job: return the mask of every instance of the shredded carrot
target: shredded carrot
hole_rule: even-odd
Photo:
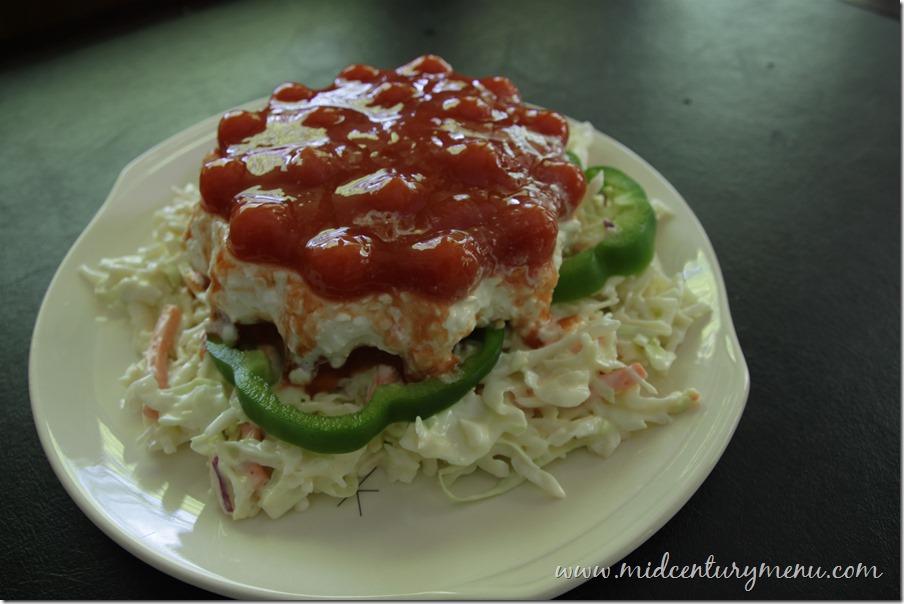
[[[628,367],[622,368],[608,374],[600,376],[600,382],[609,386],[616,391],[623,390],[647,378],[648,374],[644,367],[639,363],[634,363]]]
[[[532,417],[537,417],[543,415],[543,410],[538,407],[528,406],[521,403],[515,393],[511,391],[506,391],[505,395],[515,407],[516,407]],[[529,396],[533,396],[533,392],[529,387],[526,393]]]
[[[557,323],[563,330],[568,331],[572,329],[576,325],[580,323],[581,319],[580,316],[570,315],[557,320]]]
[[[244,462],[243,467],[247,476],[248,476],[252,483],[254,492],[257,492],[270,480],[272,469],[257,463],[248,461],[249,462]]]
[[[181,275],[185,284],[192,295],[196,297],[199,294],[206,290],[209,284],[209,280],[203,275],[194,269],[190,268],[183,270]]]
[[[152,421],[157,421],[159,418],[159,412],[145,404],[142,408],[142,414],[147,418]]]
[[[250,422],[241,423],[240,430],[240,438],[250,438],[257,440],[263,440],[263,432],[260,427]]]
[[[368,388],[365,398],[365,404],[370,401],[377,386],[397,382],[400,380],[400,376],[397,370],[393,367],[389,365],[379,365],[377,368],[372,381]]]
[[[147,352],[147,363],[160,389],[168,388],[169,383],[169,354],[174,345],[181,318],[181,310],[175,305],[166,305],[162,310],[155,326]]]

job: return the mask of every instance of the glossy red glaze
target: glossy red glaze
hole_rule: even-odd
[[[295,83],[281,84],[261,111],[233,111],[224,115],[218,127],[218,146],[202,167],[200,183],[204,209],[230,221],[229,249],[241,260],[283,266],[298,271],[315,291],[328,298],[349,299],[378,291],[407,291],[452,302],[467,295],[482,277],[524,266],[530,271],[549,262],[555,245],[559,220],[570,215],[583,195],[586,184],[581,170],[563,157],[569,126],[560,114],[523,105],[515,84],[503,77],[470,79],[457,74],[440,57],[424,56],[396,70],[381,70],[365,65],[349,66],[326,88],[317,91]]]

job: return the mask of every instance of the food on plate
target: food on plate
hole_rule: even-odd
[[[84,271],[102,302],[127,311],[141,358],[125,373],[125,406],[143,414],[147,428],[142,438],[150,449],[172,452],[185,443],[208,460],[212,489],[223,510],[237,520],[263,511],[271,517],[306,508],[313,493],[345,497],[355,492],[360,478],[380,466],[391,481],[410,482],[419,474],[436,477],[441,488],[456,502],[500,494],[527,480],[556,497],[565,493],[545,466],[579,448],[607,457],[625,437],[695,405],[700,395],[692,388],[660,395],[653,384],[670,369],[689,326],[706,310],[677,275],[664,274],[654,253],[657,224],[669,211],[616,167],[590,165],[593,127],[523,103],[516,85],[504,77],[468,78],[436,56],[424,56],[393,71],[356,64],[340,72],[333,84],[318,91],[294,82],[279,86],[260,110],[229,111],[219,122],[216,145],[201,165],[198,183],[177,187],[173,201],[157,213],[152,243],[123,258],[106,259]],[[491,487],[476,488],[466,476],[489,475]]]

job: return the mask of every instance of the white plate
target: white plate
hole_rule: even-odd
[[[218,116],[211,117],[152,149],[125,167],[104,205],[62,262],[43,301],[33,336],[30,360],[30,387],[35,425],[51,464],[71,496],[92,521],[127,550],[168,574],[216,593],[242,599],[284,598],[550,598],[576,587],[580,580],[556,577],[557,567],[613,564],[644,542],[682,507],[711,471],[731,438],[746,401],[750,377],[731,322],[722,275],[706,233],[677,191],[646,162],[608,136],[596,134],[592,150],[593,162],[618,166],[671,207],[676,216],[662,225],[657,248],[667,270],[682,271],[693,290],[713,307],[712,313],[692,330],[666,388],[696,387],[703,395],[702,405],[667,426],[649,430],[623,444],[608,460],[577,452],[550,467],[568,494],[564,500],[553,499],[528,484],[497,498],[469,504],[449,503],[433,480],[421,478],[412,485],[390,484],[378,470],[362,485],[367,490],[339,505],[333,498],[315,498],[310,509],[275,521],[260,517],[235,523],[221,514],[209,493],[204,459],[186,450],[171,456],[148,453],[135,444],[142,427],[137,413],[120,409],[123,390],[117,379],[135,358],[125,321],[96,318],[103,313],[77,269],[82,264],[94,265],[103,257],[127,254],[148,238],[151,213],[170,199],[172,185],[195,181],[204,154],[213,146]]]

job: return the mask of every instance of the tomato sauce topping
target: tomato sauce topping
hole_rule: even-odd
[[[199,177],[203,209],[229,220],[229,248],[237,258],[250,262],[275,264],[299,272],[314,291],[330,299],[353,299],[370,293],[406,291],[445,301],[461,300],[486,276],[524,266],[529,272],[551,261],[560,220],[571,215],[587,187],[581,170],[563,157],[569,126],[560,114],[524,105],[515,84],[503,77],[472,79],[457,74],[442,58],[427,55],[393,71],[355,64],[343,70],[329,87],[317,91],[293,82],[276,87],[266,107],[259,111],[230,111],[218,123],[218,146],[206,160]]]

